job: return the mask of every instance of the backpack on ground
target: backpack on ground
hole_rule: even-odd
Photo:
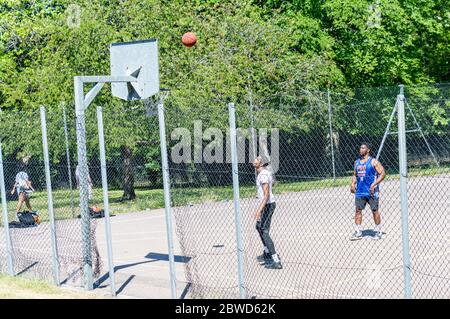
[[[102,218],[106,215],[104,215],[104,210],[99,208],[99,207],[95,205],[91,207],[89,207],[89,209],[91,217],[92,218]]]
[[[20,223],[24,226],[35,226],[39,225],[41,221],[41,217],[37,214],[37,212],[24,211],[22,212],[17,213],[17,217],[18,217]]]

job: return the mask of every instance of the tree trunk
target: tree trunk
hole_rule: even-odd
[[[124,174],[123,187],[124,194],[123,192],[122,200],[132,200],[136,198],[134,187],[134,174],[132,162],[132,152],[130,148],[123,146],[122,149],[123,170]]]

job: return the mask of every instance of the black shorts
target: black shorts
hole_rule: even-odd
[[[363,210],[365,207],[367,203],[368,203],[370,207],[373,212],[377,211],[379,207],[379,198],[374,198],[373,196],[371,197],[362,197],[360,198],[356,197],[355,200],[355,205],[357,209]]]

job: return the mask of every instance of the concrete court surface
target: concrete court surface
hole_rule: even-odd
[[[118,297],[147,298],[171,298],[170,278],[168,256],[168,247],[164,209],[157,209],[142,212],[116,215],[111,217],[111,224],[113,243],[113,255],[115,268],[116,290]],[[97,229],[97,243],[103,263],[101,281],[98,288],[99,292],[110,293],[108,270],[106,238],[104,224],[104,219],[99,219]],[[177,294],[178,298],[186,295],[186,286],[183,259],[174,229],[174,248],[177,283]],[[175,221],[173,223],[175,229]]]
[[[403,286],[401,220],[399,181],[393,180],[383,183],[381,202],[384,238],[379,241],[370,240],[373,220],[367,208],[364,214],[365,239],[357,242],[349,242],[353,222],[354,200],[347,187],[331,187],[299,192],[289,192],[277,195],[277,209],[272,221],[271,234],[284,265],[284,269],[277,271],[264,269],[255,262],[254,257],[261,252],[261,244],[254,228],[253,213],[258,201],[251,198],[241,200],[245,285],[249,297],[262,298],[403,298]],[[178,225],[173,222],[177,281],[177,296],[188,298],[238,298],[237,266],[233,201],[207,202],[173,208],[173,215],[177,217]],[[411,178],[408,182],[410,252],[411,256],[413,298],[450,298],[450,202],[447,195],[450,189],[450,175]],[[163,209],[112,216],[111,220],[117,292],[119,297],[148,298],[171,298],[165,218]],[[41,278],[51,278],[51,250],[48,224],[44,223],[38,227],[12,230],[15,273]],[[81,243],[73,240],[80,230],[79,219],[57,222],[60,253],[81,251]],[[96,237],[103,265],[98,293],[109,294],[109,285],[104,219],[98,219]],[[184,253],[191,258],[186,265],[175,231],[177,225],[176,231],[184,240]],[[186,294],[185,264],[193,282]]]
[[[258,204],[256,198],[241,199],[242,228],[244,251],[244,277],[248,297],[263,298],[403,298],[403,276],[400,195],[398,179],[382,183],[380,210],[382,214],[384,238],[378,241],[373,241],[373,222],[370,211],[366,208],[363,218],[364,239],[356,242],[349,241],[353,228],[354,198],[347,187],[330,187],[324,183],[324,188],[300,192],[289,192],[277,195],[277,207],[272,220],[271,235],[284,266],[283,270],[268,270],[256,263],[255,256],[261,254],[262,246],[255,230],[254,211]],[[410,250],[412,270],[411,279],[414,298],[450,298],[450,239],[448,231],[450,227],[450,201],[447,195],[450,189],[450,175],[409,178],[408,185]],[[207,202],[172,209],[185,221],[177,231],[189,240],[185,244],[185,253],[193,257],[190,262],[191,277],[197,280],[190,289],[195,298],[238,298],[236,259],[236,250],[233,202],[229,201]]]

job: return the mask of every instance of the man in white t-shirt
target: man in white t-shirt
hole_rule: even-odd
[[[93,195],[93,183],[89,173],[88,171],[88,181],[87,179],[88,185],[88,200],[91,200]],[[77,165],[76,168],[75,174],[77,186],[78,189],[80,186],[80,172],[79,165]]]
[[[254,160],[253,165],[257,173],[256,185],[257,189],[258,197],[260,201],[259,205],[255,213],[255,217],[257,221],[256,228],[264,246],[264,251],[262,255],[257,256],[257,260],[261,265],[265,265],[265,268],[272,269],[282,269],[282,265],[279,257],[275,250],[274,244],[269,234],[271,221],[274,212],[276,207],[275,199],[272,192],[272,188],[274,181],[272,173],[267,169],[268,163],[264,162],[261,156],[259,156]]]
[[[11,194],[14,194],[17,190],[18,198],[18,202],[16,208],[16,213],[19,213],[22,208],[23,204],[25,203],[27,207],[30,211],[33,211],[30,201],[30,197],[31,193],[35,191],[30,181],[27,172],[21,171],[15,176],[15,182],[11,191]]]

